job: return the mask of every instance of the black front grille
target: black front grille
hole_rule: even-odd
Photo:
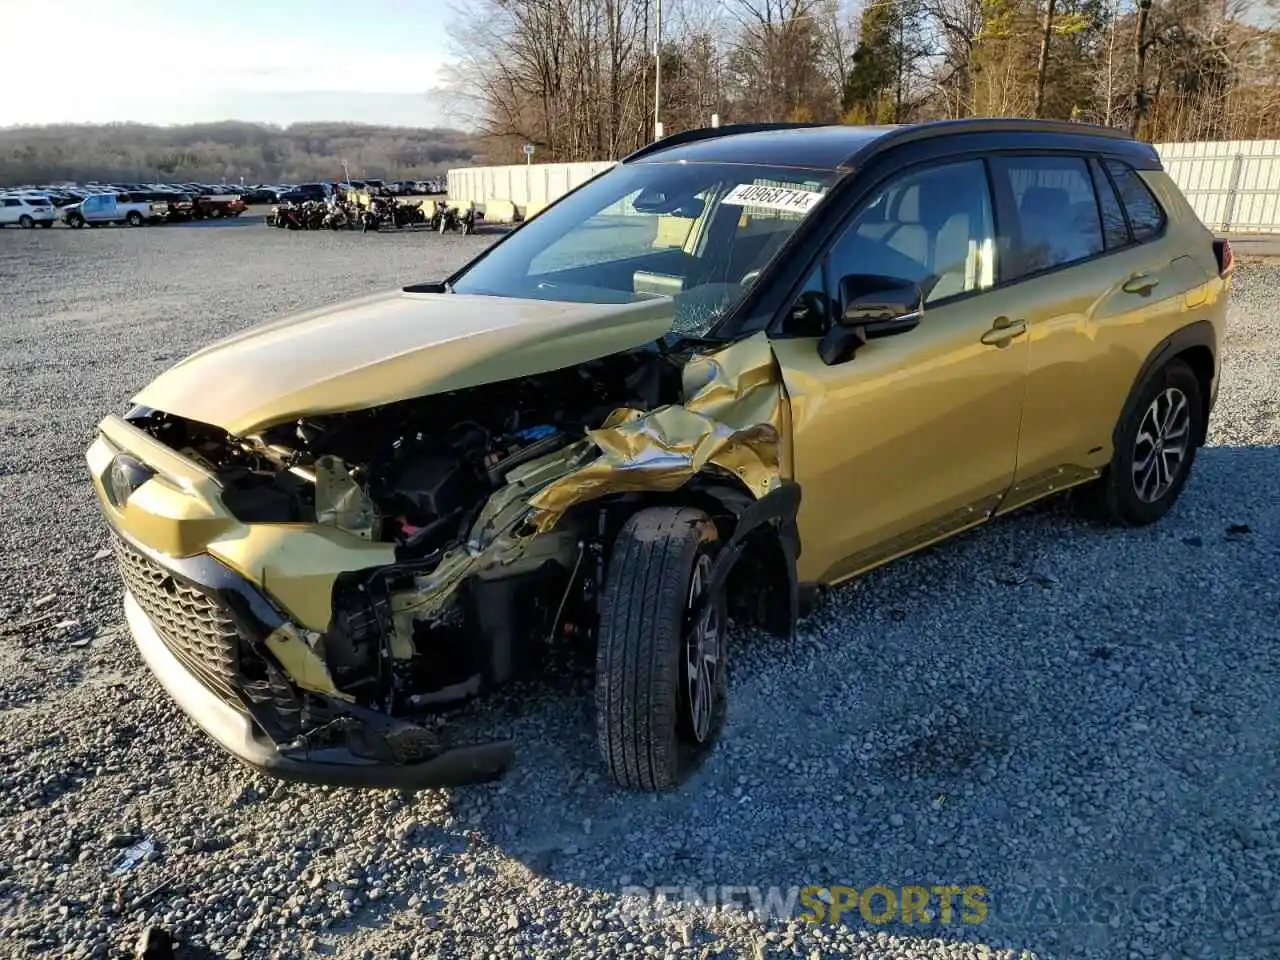
[[[213,598],[175,578],[169,571],[118,537],[114,537],[115,551],[124,584],[172,653],[223,700],[239,708],[239,634],[229,612]]]

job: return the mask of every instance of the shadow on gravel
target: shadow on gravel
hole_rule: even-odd
[[[1049,958],[1127,949],[1137,956],[1275,956],[1280,938],[1257,954],[1238,951],[1239,938],[1275,934],[1269,874],[1258,859],[1280,854],[1280,817],[1259,798],[1275,796],[1280,720],[1272,707],[1280,673],[1280,597],[1273,572],[1280,558],[1280,446],[1204,448],[1179,505],[1159,524],[1125,531],[1076,519],[1064,498],[1044,504],[879,570],[828,594],[791,642],[755,636],[739,639],[726,734],[703,770],[675,795],[637,796],[616,791],[601,776],[589,706],[590,664],[580,658],[495,708],[517,738],[517,768],[500,784],[457,792],[454,803],[496,847],[547,879],[613,895],[630,888],[675,887],[668,897],[717,900],[733,884],[739,905],[771,905],[780,917],[800,917],[799,888],[847,886],[856,892],[843,923],[902,936],[1009,944]],[[906,886],[927,889],[933,920],[903,923]],[[939,888],[957,888],[950,922],[941,920]],[[982,909],[961,910],[960,890],[979,887]],[[866,905],[856,891],[884,888]]]

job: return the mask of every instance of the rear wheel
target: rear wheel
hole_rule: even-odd
[[[1173,506],[1188,478],[1205,428],[1203,397],[1200,381],[1182,360],[1173,360],[1149,376],[1140,386],[1136,398],[1119,429],[1114,456],[1100,479],[1082,494],[1086,512],[1118,525],[1139,526],[1159,520]]]
[[[34,227],[34,221],[31,216],[24,214],[19,217],[18,224],[23,229],[30,229]]]
[[[726,606],[723,590],[712,586],[709,576],[720,545],[715,525],[700,509],[663,507],[640,510],[629,519],[616,539],[601,598],[601,615],[596,664],[595,710],[598,746],[614,780],[626,788],[652,792],[674,788],[701,762],[717,739],[724,720],[727,701],[726,645]]]

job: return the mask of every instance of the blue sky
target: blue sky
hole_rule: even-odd
[[[414,126],[459,123],[446,112],[441,70],[450,60],[446,26],[451,18],[448,0],[43,0],[0,0],[5,24],[23,24],[5,44],[0,60],[0,126],[36,123],[134,121],[164,124],[232,119],[277,123],[316,120],[346,120]]]

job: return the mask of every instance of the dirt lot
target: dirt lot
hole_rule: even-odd
[[[1119,533],[1073,520],[1050,504],[863,578],[834,593],[790,643],[741,637],[733,653],[732,707],[724,742],[703,771],[677,795],[621,795],[602,781],[593,748],[585,670],[573,664],[477,711],[474,722],[510,730],[518,742],[518,762],[502,783],[406,798],[289,786],[254,777],[198,736],[143,669],[120,622],[119,587],[81,457],[97,420],[197,345],[291,309],[440,275],[489,241],[430,235],[291,234],[252,222],[156,230],[0,231],[0,954],[113,957],[152,924],[172,931],[210,957],[680,956],[1043,957],[1044,958],[1280,956],[1280,268],[1247,264],[1239,273],[1220,406],[1182,502],[1155,528]],[[856,905],[838,926],[692,907],[675,916],[641,909],[633,887],[690,887],[747,906],[770,895],[775,910],[806,885],[889,888],[864,901],[835,892],[882,918],[903,886],[984,886],[985,922],[870,923]],[[137,867],[112,875],[112,865],[136,841],[151,840],[155,850]]]

